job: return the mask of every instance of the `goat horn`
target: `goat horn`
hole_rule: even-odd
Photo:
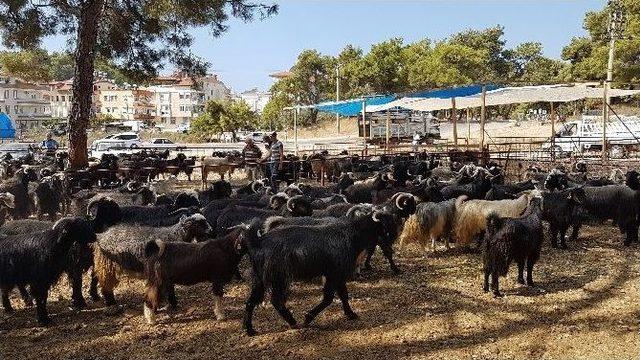
[[[404,206],[401,206],[401,202],[402,198],[406,195],[403,193],[399,193],[395,201],[396,207],[400,210],[404,210]]]
[[[255,193],[259,192],[257,191],[259,190],[255,187],[260,184],[262,187],[262,184],[257,181],[254,181],[251,185],[251,190]]]
[[[289,199],[287,202],[287,209],[288,211],[293,213],[294,211],[294,209],[292,207],[292,202],[293,204],[292,200],[294,199]]]
[[[169,213],[168,216],[172,216],[177,214],[188,210],[188,208],[181,208],[177,209]]]
[[[378,213],[380,212],[374,211],[372,215],[372,220],[375,222],[379,222],[382,220],[378,218]]]

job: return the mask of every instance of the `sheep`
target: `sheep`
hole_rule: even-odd
[[[49,176],[42,178],[39,182],[29,184],[29,193],[38,219],[42,220],[48,214],[49,220],[54,221],[58,212],[60,212],[63,199],[63,189],[62,180],[56,176]]]
[[[449,242],[456,218],[456,209],[459,209],[464,201],[468,199],[465,194],[455,199],[451,199],[436,203],[431,202],[418,204],[415,215],[408,218],[399,239],[401,245],[409,243],[417,243],[421,245],[426,249],[428,240],[431,240],[431,248],[434,253],[436,249],[436,241],[444,238],[446,249],[450,248]]]
[[[31,294],[35,298],[38,322],[42,325],[46,325],[50,323],[46,305],[49,289],[58,279],[65,268],[67,254],[74,243],[85,245],[92,243],[97,239],[89,222],[80,218],[63,218],[54,224],[52,229],[29,234],[10,236],[2,240],[4,245],[0,247],[0,288],[3,306],[6,312],[13,311],[8,296],[13,287],[29,285]]]
[[[173,206],[166,205],[153,207],[139,206],[118,206],[110,197],[96,199],[88,205],[87,214],[96,221],[101,221],[104,216],[109,219],[118,219],[114,222],[120,222],[130,224],[135,224],[151,226],[170,226],[176,224],[183,215],[192,215],[199,212],[198,207],[193,207],[177,209]],[[99,212],[102,216],[98,216]]]
[[[146,296],[144,304],[144,312],[145,318],[149,324],[155,324],[155,315],[160,300],[161,290],[165,288],[173,288],[174,284],[183,285],[191,285],[203,282],[211,282],[214,295],[215,313],[217,320],[222,321],[225,317],[222,307],[222,300],[224,293],[224,286],[229,283],[233,276],[237,271],[240,260],[246,252],[246,248],[243,233],[249,227],[241,227],[226,236],[199,243],[189,243],[167,242],[159,240],[150,240],[145,246],[144,257],[146,280]],[[170,305],[174,309],[177,305],[174,297],[169,297]]]
[[[103,233],[99,235],[97,244],[94,248],[94,273],[100,286],[104,300],[107,305],[115,305],[116,303],[113,291],[118,285],[120,274],[124,272],[133,277],[140,277],[144,271],[144,246],[150,240],[160,240],[166,242],[190,242],[194,240],[206,240],[211,234],[212,229],[202,214],[196,214],[188,217],[184,215],[177,224],[169,227],[155,227],[124,224],[113,226]],[[171,302],[175,303],[175,295],[172,289],[168,289]]]
[[[534,286],[532,275],[533,267],[539,259],[543,237],[541,201],[540,197],[533,197],[523,216],[519,218],[501,218],[497,213],[492,213],[487,216],[487,230],[483,242],[484,281],[483,286],[484,293],[489,291],[489,277],[491,277],[493,294],[496,298],[502,296],[499,290],[499,276],[506,276],[510,263],[514,260],[518,265],[518,283],[525,284],[524,273],[525,264],[527,268],[526,286]]]
[[[295,196],[287,200],[287,205],[282,209],[278,211],[272,210],[266,210],[234,205],[226,208],[221,212],[217,219],[216,226],[216,235],[220,236],[229,232],[232,227],[257,217],[263,220],[271,216],[277,215],[292,216],[309,216],[313,213],[309,200],[301,196]]]
[[[480,234],[486,229],[486,217],[493,212],[502,217],[519,217],[525,210],[531,197],[531,193],[525,193],[518,198],[513,200],[499,200],[495,201],[483,200],[470,200],[463,202],[456,212],[456,218],[454,228],[454,233],[456,237],[456,247],[466,247]]]
[[[268,285],[271,290],[271,303],[285,321],[293,328],[297,327],[297,323],[286,304],[290,283],[295,280],[308,280],[321,276],[325,277],[322,302],[307,313],[304,321],[305,325],[309,325],[319,313],[331,304],[337,291],[346,317],[353,320],[359,318],[349,305],[346,281],[352,276],[358,260],[370,246],[378,241],[378,237],[383,237],[385,242],[391,242],[395,235],[394,228],[382,225],[393,221],[393,215],[382,211],[375,211],[371,213],[354,215],[352,219],[343,219],[323,225],[315,226],[288,226],[274,229],[262,235],[261,229],[262,225],[259,219],[253,219],[247,234],[247,245],[252,268],[252,279],[251,292],[245,304],[244,328],[248,336],[256,335],[252,322],[254,308],[263,301],[265,290]]]

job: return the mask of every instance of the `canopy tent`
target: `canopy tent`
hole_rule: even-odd
[[[371,97],[347,100],[343,101],[321,103],[316,105],[306,106],[297,108],[314,108],[319,111],[335,113],[346,117],[353,116],[357,116],[362,113],[362,103],[366,101],[366,106],[382,105],[391,102],[395,99],[395,96],[377,96],[375,97]]]
[[[486,91],[485,106],[492,106],[525,103],[546,102],[568,102],[586,99],[596,99],[603,98],[603,89],[576,85],[543,85],[539,86],[509,87]],[[368,112],[384,111],[397,107],[418,111],[434,111],[454,108],[450,98],[414,98],[406,97],[383,105],[367,108]],[[457,97],[455,103],[456,109],[476,108],[482,106],[482,97],[480,93],[471,96]],[[629,96],[640,94],[640,90],[610,89],[608,95],[613,98]]]
[[[8,139],[8,138],[12,139],[15,138],[15,128],[14,128],[11,120],[8,115],[4,113],[0,113],[0,138],[4,139]]]

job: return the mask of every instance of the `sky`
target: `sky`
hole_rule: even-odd
[[[586,34],[582,26],[585,12],[604,8],[605,0],[383,0],[275,0],[279,5],[279,14],[265,20],[246,23],[234,20],[229,22],[230,30],[218,38],[213,38],[207,28],[193,30],[195,40],[191,52],[204,58],[212,64],[212,69],[235,93],[254,88],[266,91],[274,81],[267,75],[276,71],[289,69],[295,62],[297,55],[304,49],[316,49],[324,54],[335,55],[347,44],[353,44],[367,51],[374,44],[395,37],[402,37],[407,44],[424,38],[439,40],[466,29],[481,29],[497,25],[503,25],[508,48],[523,42],[536,41],[543,44],[545,55],[559,59],[562,48],[574,37]],[[64,41],[59,38],[46,39],[44,46],[50,49],[63,49]],[[272,0],[255,0],[265,2]]]

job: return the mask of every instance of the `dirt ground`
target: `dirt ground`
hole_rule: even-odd
[[[361,320],[349,321],[343,315],[337,299],[309,328],[290,331],[271,306],[257,309],[254,324],[260,335],[249,338],[242,331],[243,304],[248,290],[247,284],[238,282],[228,285],[226,296],[227,321],[215,321],[211,292],[206,285],[178,288],[179,310],[171,313],[161,312],[156,326],[147,325],[142,317],[143,281],[133,280],[120,285],[116,294],[124,309],[120,314],[104,308],[102,303],[90,303],[88,311],[75,312],[68,309],[70,292],[65,279],[52,292],[48,306],[55,324],[47,328],[38,327],[33,309],[25,309],[15,293],[12,300],[18,310],[13,314],[0,313],[0,359],[181,359],[214,358],[273,359],[277,358],[424,359],[638,359],[640,355],[640,247],[623,248],[618,231],[608,226],[584,227],[579,241],[570,244],[570,250],[554,250],[545,245],[541,259],[534,272],[535,288],[526,288],[515,283],[515,267],[501,284],[505,298],[497,299],[482,292],[479,255],[441,248],[436,255],[427,255],[415,246],[398,250],[396,255],[404,273],[393,276],[379,252],[374,258],[374,269],[349,285],[352,306]],[[288,304],[299,321],[321,299],[320,284],[295,284]]]

